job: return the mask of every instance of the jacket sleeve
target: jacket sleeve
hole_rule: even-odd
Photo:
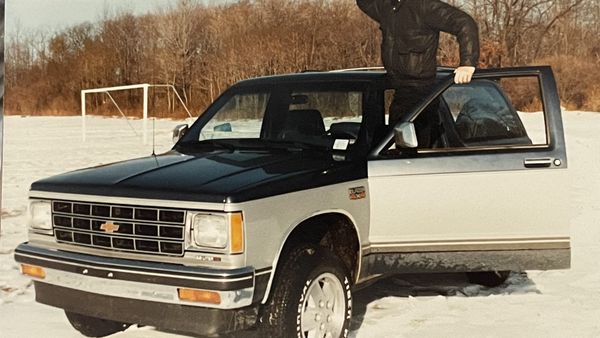
[[[477,67],[479,62],[479,34],[477,24],[471,16],[459,9],[438,0],[425,0],[423,3],[423,13],[426,24],[433,29],[435,29],[449,33],[457,37],[460,50],[460,65]]]
[[[377,0],[356,0],[358,7],[366,14],[370,17],[377,22],[380,22],[380,18],[379,9],[377,5]]]

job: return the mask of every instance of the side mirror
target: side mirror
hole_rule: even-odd
[[[394,127],[394,131],[395,143],[398,148],[416,148],[418,145],[418,141],[414,125],[412,122],[405,122],[401,124]]]
[[[188,125],[186,124],[180,124],[182,125],[178,125],[173,129],[172,136],[173,143],[177,143],[186,133],[188,130]]]

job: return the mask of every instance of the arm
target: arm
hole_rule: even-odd
[[[449,33],[456,36],[459,44],[460,52],[460,67],[456,70],[457,75],[456,82],[461,83],[469,82],[472,75],[479,62],[479,39],[478,26],[471,16],[464,12],[456,8],[438,0],[431,0],[429,1],[423,1],[423,11],[426,24],[431,28]]]
[[[357,4],[358,7],[366,14],[371,18],[377,22],[381,21],[380,20],[379,10],[377,6],[376,0],[356,0]]]

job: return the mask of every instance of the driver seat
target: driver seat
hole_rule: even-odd
[[[325,127],[321,113],[315,109],[303,109],[301,110],[291,110],[287,112],[283,123],[283,127],[279,135],[279,139],[291,141],[306,141],[307,138],[320,138],[326,136]]]

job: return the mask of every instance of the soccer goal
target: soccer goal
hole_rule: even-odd
[[[188,108],[173,85],[165,84],[135,84],[133,85],[119,86],[111,87],[97,88],[81,90],[81,105],[82,127],[82,139],[85,143],[87,134],[86,117],[87,112],[86,105],[86,99],[88,94],[98,93],[102,93],[106,94],[112,103],[134,131],[135,133],[135,130],[128,121],[127,117],[123,112],[121,108],[111,94],[111,92],[119,91],[138,90],[143,90],[142,107],[142,135],[143,143],[147,145],[148,137],[148,108],[149,88],[165,88],[172,91],[190,118],[193,118]]]

